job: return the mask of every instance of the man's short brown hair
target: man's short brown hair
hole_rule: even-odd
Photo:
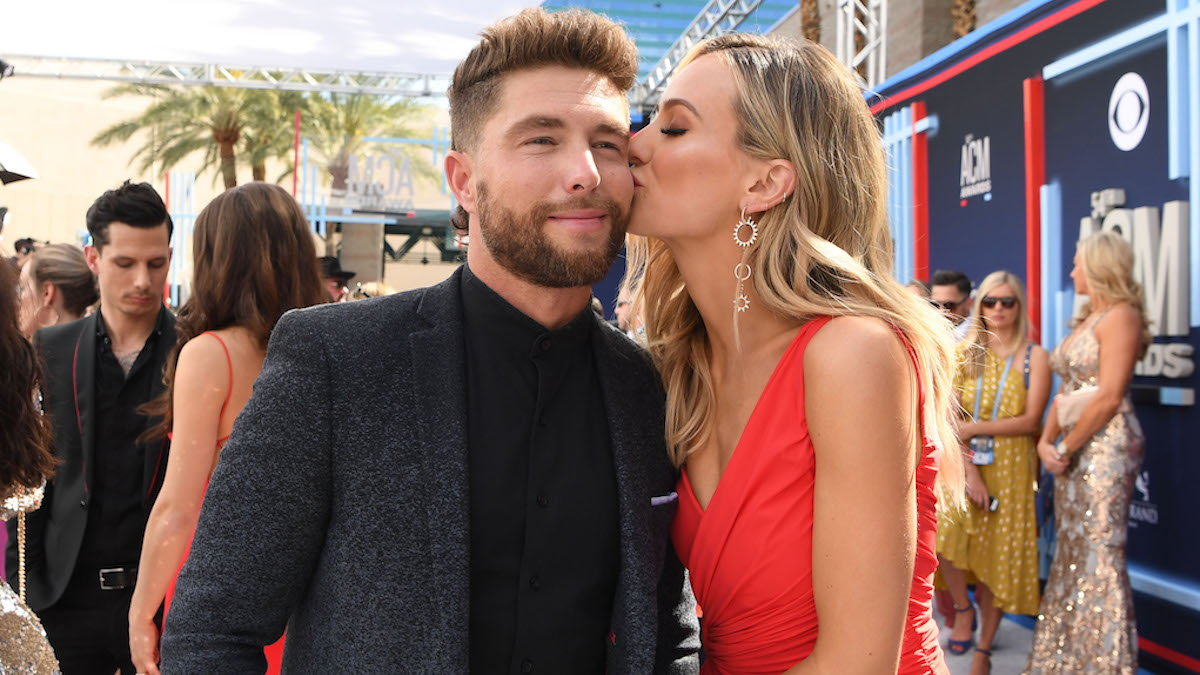
[[[556,65],[586,69],[606,77],[620,92],[629,92],[637,78],[638,60],[636,46],[621,26],[601,15],[577,9],[551,13],[539,8],[530,8],[501,20],[481,32],[482,40],[456,69],[448,92],[453,143],[454,149],[468,152],[476,148],[481,130],[495,105],[504,74],[527,68]]]

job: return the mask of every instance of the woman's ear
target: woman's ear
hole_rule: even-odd
[[[41,293],[41,303],[42,307],[52,307],[58,295],[58,290],[54,283],[46,282],[42,284]]]
[[[782,202],[795,191],[797,178],[795,169],[790,161],[782,159],[776,159],[761,163],[757,179],[749,189],[746,209],[748,213],[755,214],[764,212]]]

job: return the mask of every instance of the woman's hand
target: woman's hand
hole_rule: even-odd
[[[1043,464],[1052,475],[1059,476],[1065,471],[1068,465],[1069,458],[1062,458],[1060,459],[1055,445],[1045,440],[1039,440],[1037,447],[1037,453]]]
[[[152,617],[148,619],[140,620],[130,616],[129,636],[131,659],[137,673],[144,675],[160,675],[159,666],[159,631]]]
[[[968,463],[966,470],[967,493],[968,499],[982,510],[988,510],[988,505],[990,496],[985,482],[979,469],[976,465]]]

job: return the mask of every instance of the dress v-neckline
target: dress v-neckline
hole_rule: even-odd
[[[682,472],[682,478],[686,485],[686,493],[702,517],[710,510],[722,486],[726,481],[736,458],[740,455],[741,445],[746,436],[747,432],[758,417],[760,406],[775,383],[782,366],[791,354],[805,332],[816,319],[812,319],[800,327],[782,356],[778,360],[739,436],[729,460],[718,476],[717,484],[709,498],[707,507],[701,505],[699,500],[694,491],[685,462]]]

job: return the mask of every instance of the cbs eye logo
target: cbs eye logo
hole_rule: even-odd
[[[1115,145],[1122,151],[1131,151],[1139,145],[1145,134],[1149,119],[1149,97],[1146,82],[1136,73],[1130,72],[1122,76],[1117,82],[1111,94],[1108,110],[1108,124],[1111,137]]]

